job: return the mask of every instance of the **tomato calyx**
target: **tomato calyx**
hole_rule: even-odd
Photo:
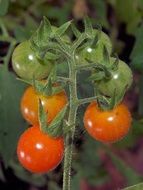
[[[68,104],[64,106],[64,107],[48,125],[47,122],[47,114],[49,113],[46,113],[42,105],[42,103],[40,99],[39,100],[39,118],[40,128],[42,132],[47,134],[51,136],[56,138],[62,136],[68,132],[70,131],[70,127],[68,125],[68,131],[67,128],[67,124],[64,119],[67,111],[68,109]]]

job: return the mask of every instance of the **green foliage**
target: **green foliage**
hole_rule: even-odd
[[[12,158],[15,151],[18,138],[24,129],[24,124],[20,111],[20,99],[24,89],[24,86],[26,85],[22,85],[21,82],[17,81],[15,75],[12,73],[8,72],[5,68],[5,66],[0,66],[0,124],[0,140],[1,138],[0,147],[0,153],[6,165],[7,165]]]
[[[99,143],[95,141],[91,138],[89,136],[85,135],[85,139],[84,143],[82,147],[82,151],[78,154],[76,159],[73,164],[74,169],[78,172],[77,173],[73,178],[72,185],[72,190],[78,190],[79,188],[79,184],[82,179],[85,179],[89,184],[94,185],[100,185],[108,181],[109,178],[108,175],[104,169],[101,165],[100,158],[98,154],[98,151],[100,151],[99,144]]]
[[[0,16],[4,16],[8,11],[9,4],[9,0],[0,0]]]
[[[142,72],[143,68],[143,25],[142,25],[136,29],[135,37],[136,39],[133,49],[130,56],[131,60],[131,65],[132,67],[140,72]]]
[[[113,162],[118,169],[122,174],[123,175],[125,176],[128,181],[128,184],[131,185],[138,183],[142,181],[143,181],[143,177],[136,172],[121,159],[117,156],[111,152],[109,151],[106,152],[110,155],[110,156]]]

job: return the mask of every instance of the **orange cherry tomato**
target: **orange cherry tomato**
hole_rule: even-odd
[[[31,86],[27,88],[21,100],[21,110],[22,114],[25,119],[26,120],[30,123],[34,125],[35,125],[39,124],[38,115],[38,107],[39,99],[41,99],[43,107],[47,113],[47,122],[50,123],[62,108],[66,105],[67,101],[67,97],[65,92],[64,90],[61,92],[57,94],[47,97],[46,97],[42,95],[37,93],[32,86]]]
[[[64,150],[64,142],[62,137],[58,138],[51,137],[48,135],[41,132],[39,126],[34,126],[29,128],[21,135],[21,136],[18,142],[17,151],[18,158],[23,167],[30,171],[34,173],[43,173],[48,172],[54,169],[62,161]]]
[[[101,110],[98,106],[96,102],[92,102],[87,108],[84,115],[84,125],[89,134],[95,139],[102,142],[106,143],[110,143],[115,142],[123,138],[128,132],[130,128],[132,119],[131,116],[131,115],[127,107],[123,104],[121,104],[117,106],[112,110],[106,111]]]

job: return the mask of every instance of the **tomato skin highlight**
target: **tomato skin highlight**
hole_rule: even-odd
[[[47,113],[47,122],[50,123],[58,113],[66,104],[68,100],[66,94],[64,90],[57,94],[50,96],[46,97],[37,93],[32,86],[29,86],[25,91],[21,100],[21,111],[24,118],[26,120],[30,123],[34,125],[35,125],[39,124],[38,113],[38,108],[39,100],[40,98],[43,106],[43,107]]]
[[[123,104],[121,104],[117,106],[112,110],[106,111],[101,110],[98,106],[96,102],[92,102],[87,108],[84,115],[84,124],[85,128],[90,135],[95,139],[102,142],[107,143],[112,143],[118,141],[124,137],[128,132],[130,128],[132,119],[131,116],[131,115],[127,107]]]
[[[99,39],[95,47],[89,46],[80,51],[76,56],[77,62],[79,64],[87,64],[87,59],[93,63],[95,63],[102,64],[103,62],[103,58],[104,58],[103,54],[104,46],[106,47],[109,54],[110,55],[112,51],[112,44],[110,38],[103,32],[101,32],[100,35]],[[99,31],[98,30],[94,29],[94,32],[96,36]]]
[[[12,65],[14,70],[18,76],[24,79],[33,79],[34,76],[34,78],[39,80],[44,78],[48,76],[50,72],[54,65],[54,63],[46,61],[45,63],[43,60],[41,60],[37,59],[37,58],[34,51],[30,48],[30,41],[25,41],[21,43],[15,48],[15,49],[12,56]]]
[[[129,66],[124,62],[120,60],[119,61],[117,70],[113,71],[111,71],[112,78],[108,80],[106,79],[100,81],[96,84],[98,88],[99,92],[105,95],[110,97],[114,96],[115,91],[116,89],[116,96],[120,96],[120,95],[124,89],[128,90],[130,88],[133,81],[133,77],[132,72]],[[116,59],[115,58],[111,58],[111,62],[114,63]]]
[[[17,154],[19,161],[22,165],[25,168],[29,171],[33,173],[43,173],[48,172],[54,169],[59,165],[63,158],[64,150],[64,142],[62,137],[58,138],[51,137],[48,135],[41,132],[39,126],[34,126],[29,128],[20,136],[20,137],[17,148]]]

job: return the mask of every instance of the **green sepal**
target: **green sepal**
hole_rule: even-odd
[[[103,61],[104,59],[103,63],[108,66],[109,64],[110,66],[110,56],[108,52],[107,48],[104,44],[103,51]]]
[[[94,33],[94,32],[91,21],[89,18],[89,17],[86,16],[84,19],[85,32],[88,37],[91,38],[93,37]]]
[[[110,106],[109,102],[110,103],[108,99],[108,98],[104,97],[106,96],[101,96],[101,94],[97,100],[98,106],[99,106],[101,110],[109,110],[109,104]]]
[[[61,37],[67,30],[71,24],[72,21],[69,21],[67,22],[58,28],[56,30],[54,34],[56,36],[57,36]]]
[[[51,78],[49,78],[44,86],[42,90],[43,90],[42,93],[44,96],[51,96],[52,94],[52,82]]]
[[[93,48],[96,48],[97,44],[100,39],[101,35],[101,31],[99,30],[95,36],[92,42],[91,47],[91,48],[95,49]]]
[[[117,89],[114,90],[113,96],[108,98],[109,102],[108,104],[103,107],[101,104],[101,107],[105,110],[111,110],[115,108],[113,107],[115,107],[122,102],[123,99],[126,92],[126,88],[127,90],[126,86],[123,91],[119,94],[117,94]]]
[[[58,86],[56,87],[52,87],[52,95],[54,95],[59,93],[65,88],[62,86]]]
[[[51,136],[58,137],[63,135],[63,120],[65,116],[68,106],[67,104],[56,116],[50,124],[49,126],[48,124],[47,133]]]
[[[81,35],[81,33],[77,28],[73,22],[72,21],[71,28],[72,30],[74,35],[75,35],[76,38],[79,38]]]
[[[39,101],[39,119],[40,127],[41,131],[53,137],[59,137],[63,135],[63,120],[65,116],[68,106],[67,104],[56,116],[50,124],[47,124],[47,119],[48,115],[43,108],[41,101],[40,99]]]
[[[49,39],[52,33],[52,27],[49,21],[46,17],[43,17],[43,20],[41,22],[39,27],[36,32],[32,35],[31,39],[37,47],[42,47],[46,45],[47,44],[47,40]]]
[[[39,98],[39,104],[38,115],[40,127],[41,131],[45,133],[47,128],[47,124],[48,112],[47,114],[43,108],[41,100]]]
[[[101,71],[97,72],[99,73],[94,73],[89,77],[88,77],[87,81],[96,81],[94,82],[102,80],[105,76],[105,72]]]
[[[50,52],[46,52],[45,56],[44,57],[45,62],[46,60],[50,61],[48,60],[52,61],[50,60],[56,61],[60,56],[60,55]]]
[[[19,78],[15,78],[18,80],[26,84],[31,85],[33,84],[33,81],[31,80]]]
[[[114,62],[111,66],[111,68],[114,72],[115,71],[118,69],[119,62],[119,59],[117,55],[116,58]]]

